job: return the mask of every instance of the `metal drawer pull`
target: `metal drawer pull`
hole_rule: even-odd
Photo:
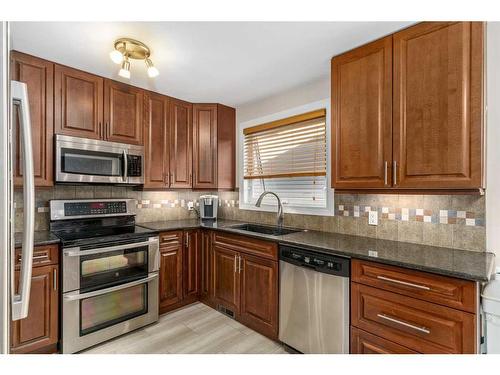
[[[38,260],[47,259],[49,258],[48,254],[43,255],[33,256],[33,260]]]
[[[430,334],[430,330],[425,327],[421,327],[413,325],[409,323],[393,318],[383,314],[376,314],[379,318],[387,320],[394,323],[399,324],[426,334]]]
[[[430,290],[430,287],[424,286],[426,285],[421,285],[407,282],[394,279],[382,276],[377,276],[377,279],[394,283],[408,286],[424,290]]]
[[[165,257],[172,256],[176,255],[178,253],[176,252],[171,252],[167,253],[161,253],[161,256]]]
[[[235,253],[234,260],[234,273],[238,272],[237,271],[237,256]]]
[[[241,256],[238,256],[238,265],[239,273],[241,273]]]

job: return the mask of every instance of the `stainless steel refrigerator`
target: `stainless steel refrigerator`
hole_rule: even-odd
[[[10,80],[9,64],[10,44],[9,26],[7,22],[0,22],[0,151],[0,323],[0,354],[9,352],[10,325],[12,321],[22,319],[28,315],[30,294],[33,251],[34,223],[35,208],[34,203],[34,181],[30,115],[27,88],[25,84]],[[23,177],[23,230],[21,262],[17,284],[14,277],[14,226],[15,210],[13,196],[13,174],[15,158],[14,153],[16,143],[19,142],[21,154],[20,160]]]

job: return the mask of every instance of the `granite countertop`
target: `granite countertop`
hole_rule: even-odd
[[[51,232],[49,231],[35,231],[34,234],[34,244],[35,246],[39,246],[51,244],[55,244],[60,242],[60,239]],[[22,245],[22,239],[23,233],[21,232],[16,232],[14,238],[15,236],[15,247],[21,247]]]
[[[275,236],[238,230],[230,227],[236,224],[240,224],[244,222],[223,220],[205,223],[197,220],[180,220],[143,223],[138,223],[138,225],[151,229],[162,231],[198,228],[206,228],[264,239],[290,245],[301,246],[318,251],[318,252],[369,260],[460,278],[477,281],[488,281],[493,271],[494,259],[494,254],[487,252],[476,252],[395,241],[384,240],[372,238],[334,233],[307,230],[280,236]]]

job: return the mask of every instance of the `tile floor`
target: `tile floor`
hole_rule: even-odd
[[[92,354],[157,354],[161,353],[184,354],[190,353],[209,354],[223,353],[228,354],[287,354],[281,345],[265,337],[234,320],[201,303],[196,303],[161,316],[158,323],[141,329],[91,348],[81,353]]]

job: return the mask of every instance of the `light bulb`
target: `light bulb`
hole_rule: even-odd
[[[121,64],[123,60],[123,55],[117,50],[113,50],[113,51],[109,53],[109,55],[112,61],[116,64]]]
[[[128,79],[130,79],[130,63],[126,55],[122,63],[121,68],[118,74],[122,77]]]
[[[154,66],[152,62],[148,57],[145,61],[147,68],[147,73],[150,78],[153,78],[159,75],[159,72],[157,68],[155,67]]]

